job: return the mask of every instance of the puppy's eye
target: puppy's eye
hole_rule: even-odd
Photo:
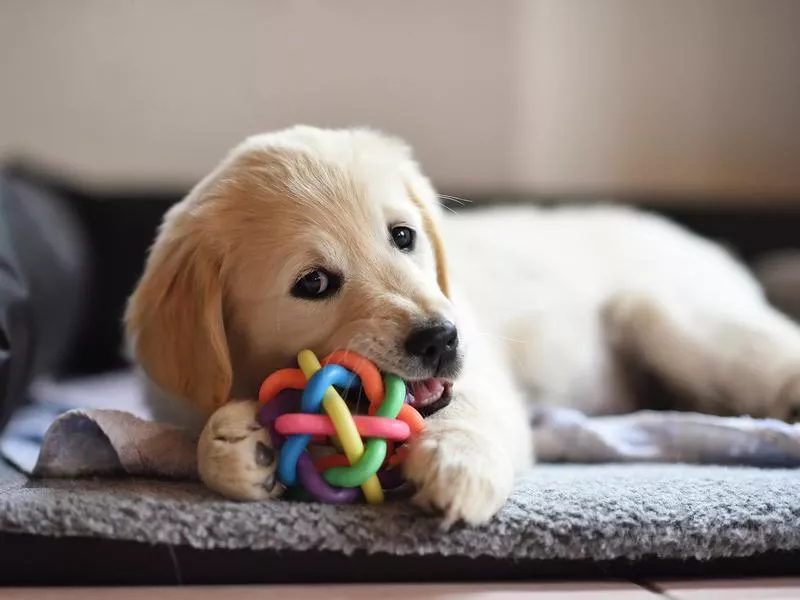
[[[413,250],[415,242],[415,231],[407,226],[395,226],[390,228],[390,232],[393,244],[399,249],[403,251],[409,252]]]
[[[341,277],[324,269],[315,269],[300,277],[295,283],[291,290],[291,294],[298,298],[316,300],[328,298],[337,292],[341,286]]]

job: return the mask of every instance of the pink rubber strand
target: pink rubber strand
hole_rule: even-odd
[[[280,415],[275,422],[275,430],[283,436],[298,434],[331,436],[336,433],[330,418],[325,415],[294,413]],[[383,417],[359,415],[355,415],[353,418],[361,438],[382,438],[393,441],[403,441],[409,438],[411,433],[409,425],[403,421]]]

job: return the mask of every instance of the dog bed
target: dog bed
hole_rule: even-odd
[[[261,570],[246,574],[245,580],[284,581],[288,572],[268,569],[269,557],[295,555],[307,567],[296,575],[304,580],[366,578],[366,573],[326,573],[322,556],[334,554],[339,562],[362,561],[368,556],[398,557],[386,577],[411,580],[422,578],[422,572],[403,568],[401,558],[445,557],[471,560],[464,577],[495,578],[496,573],[482,571],[480,565],[517,565],[516,576],[544,574],[535,565],[574,563],[586,567],[623,562],[637,573],[636,562],[657,560],[684,562],[735,559],[800,551],[800,479],[793,470],[671,465],[542,465],[522,479],[500,514],[487,526],[440,531],[436,518],[425,516],[406,503],[340,507],[294,502],[235,503],[221,500],[198,484],[147,480],[30,480],[6,465],[0,465],[0,531],[49,538],[112,540],[208,551],[222,551],[222,557],[265,552]],[[0,537],[0,565],[21,564],[0,569],[0,583],[18,583],[60,575],[51,571],[58,552],[41,544],[48,559],[43,566],[13,548],[24,536]],[[219,582],[237,580],[221,558],[197,577]],[[83,578],[91,580],[105,575],[86,570],[92,559],[82,556]],[[164,582],[145,577],[140,572],[133,582]],[[440,578],[454,577],[451,569],[442,568]],[[102,550],[106,558],[116,550]],[[438,579],[435,571],[424,578]]]
[[[770,557],[769,569],[800,557],[800,473],[797,469],[675,464],[539,464],[522,478],[502,511],[488,525],[441,531],[438,520],[399,500],[380,506],[334,506],[284,501],[241,503],[225,501],[196,482],[136,477],[33,479],[0,462],[0,533],[0,583],[40,582],[48,575],[58,583],[130,583],[270,581],[341,581],[374,579],[427,580],[553,576],[557,574],[642,576],[643,564],[659,573],[683,572],[687,566],[735,565],[736,571],[765,569],[759,558]],[[59,410],[78,405],[98,409],[123,404],[133,414],[144,414],[132,375],[121,374],[81,379],[71,383],[33,385],[31,411],[49,422]],[[613,420],[578,429],[573,445],[585,454],[603,450],[596,440],[606,440],[609,449],[634,448],[629,458],[640,460],[642,440],[632,445]],[[761,465],[796,466],[794,436],[776,445],[775,429],[751,432],[744,439]],[[53,440],[70,439],[75,447],[95,447],[97,426],[91,419],[72,419]],[[13,421],[5,437],[37,452],[41,431],[34,420],[21,419],[19,428]],[[567,429],[543,429],[553,437],[575,436]],[[155,559],[160,570],[143,572],[141,566]],[[103,571],[85,566],[94,560],[106,565]],[[696,436],[683,438],[689,453]],[[620,453],[608,455],[607,460],[627,458]],[[143,463],[154,462],[155,456],[141,456]],[[668,443],[664,457],[675,459]],[[120,440],[116,450],[132,441]],[[620,429],[631,431],[631,421]],[[131,448],[117,453],[131,455]]]

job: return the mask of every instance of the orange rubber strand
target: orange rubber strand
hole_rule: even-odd
[[[285,389],[291,389],[300,390],[304,388],[307,382],[303,372],[299,369],[281,369],[270,375],[262,384],[259,391],[259,404],[266,404],[279,393]]]
[[[424,428],[424,420],[420,413],[415,408],[408,404],[404,404],[399,413],[397,418],[402,421],[406,422],[410,427],[412,436],[420,433]]]
[[[337,364],[357,374],[360,380],[365,393],[370,403],[379,405],[382,401],[384,396],[384,387],[383,380],[377,367],[372,363],[363,357],[350,351],[341,350],[335,351],[324,358],[322,362],[323,365],[332,364]]]

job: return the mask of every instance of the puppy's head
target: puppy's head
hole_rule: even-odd
[[[322,356],[336,349],[348,349],[368,357],[383,371],[395,373],[408,381],[419,408],[443,403],[461,364],[458,335],[449,299],[445,261],[437,227],[440,210],[435,192],[402,142],[367,130],[323,130],[301,127],[251,138],[239,146],[180,203],[168,211],[149,257],[144,274],[129,303],[125,324],[139,363],[161,388],[210,413],[234,395],[254,395],[265,375],[290,363],[299,349],[308,348]]]

